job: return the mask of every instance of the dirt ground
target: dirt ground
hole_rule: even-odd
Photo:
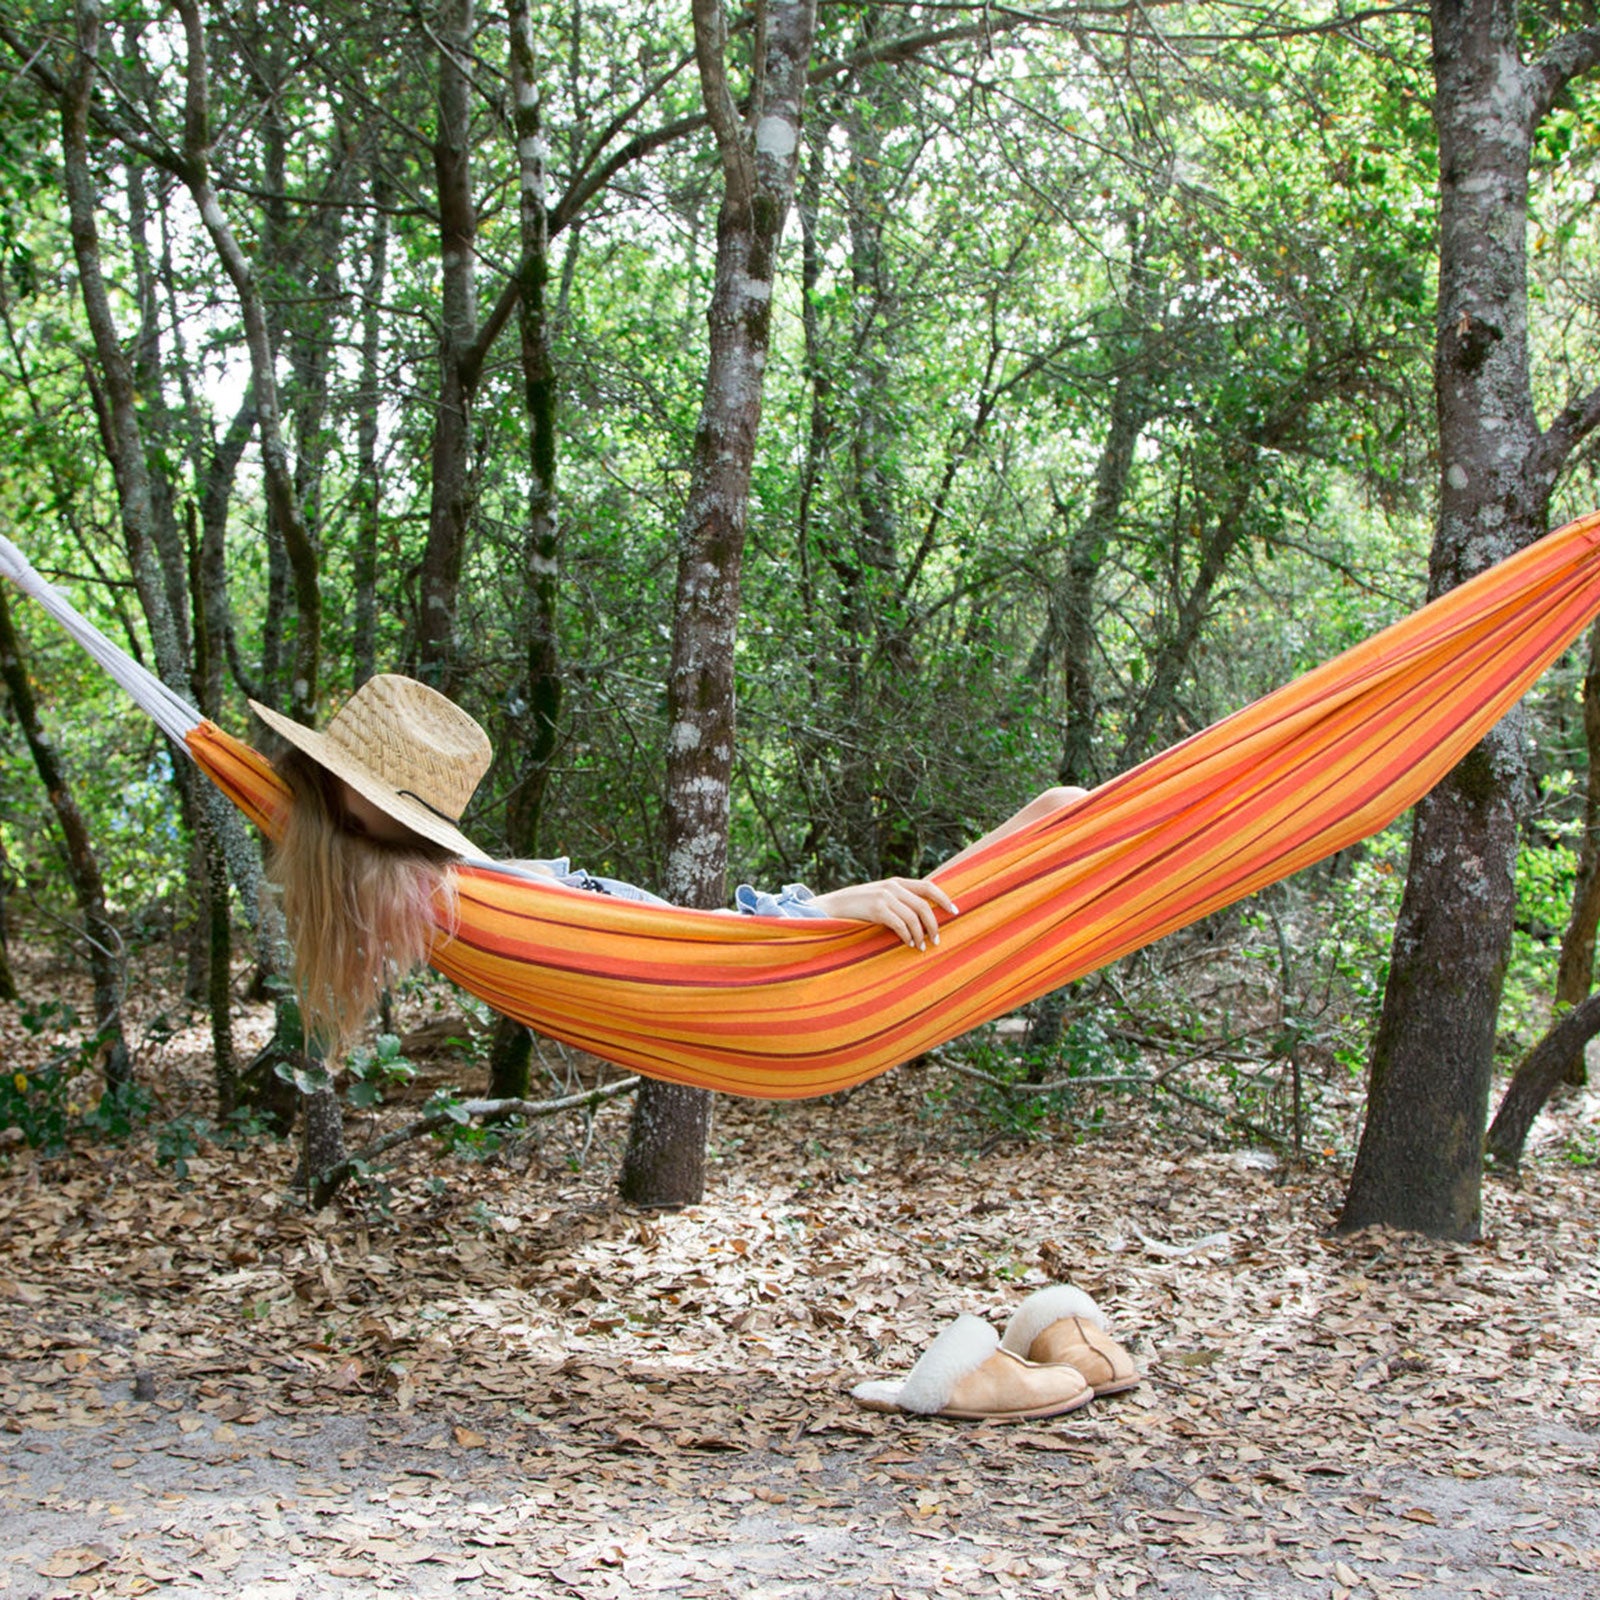
[[[1593,1132],[1600,1094],[1573,1097],[1545,1124],[1520,1184],[1491,1183],[1484,1241],[1459,1247],[1382,1233],[1333,1238],[1340,1158],[1300,1166],[1110,1095],[1019,1138],[980,1137],[941,1068],[924,1068],[812,1105],[720,1104],[706,1203],[669,1216],[626,1210],[609,1193],[628,1105],[461,1152],[422,1141],[402,1151],[384,1186],[310,1217],[287,1193],[294,1153],[272,1142],[202,1150],[181,1181],[142,1137],[46,1160],[13,1145],[0,1181],[0,1595],[439,1596],[471,1590],[529,1596],[833,1597],[1010,1596],[1600,1596],[1600,1171],[1568,1158]],[[847,1396],[860,1378],[899,1375],[960,1311],[1002,1321],[1031,1289],[1068,1280],[1093,1293],[1144,1371],[1139,1388],[1048,1424],[981,1426],[864,1413]],[[183,1078],[181,1039],[163,1070]]]

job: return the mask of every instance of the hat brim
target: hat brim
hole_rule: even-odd
[[[364,765],[321,732],[301,724],[267,706],[250,699],[249,704],[254,713],[279,736],[336,776],[385,814],[421,838],[467,859],[488,859],[484,853],[453,824],[418,801],[404,795],[373,775]]]

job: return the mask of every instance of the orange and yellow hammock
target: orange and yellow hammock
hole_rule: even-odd
[[[564,890],[475,864],[460,868],[458,916],[431,958],[438,970],[495,1008],[546,1034],[651,1076],[746,1096],[799,1099],[853,1086],[1372,834],[1421,797],[1492,727],[1600,608],[1600,512],[1558,531],[1345,654],[1102,786],[1077,803],[940,875],[961,913],[943,920],[940,945],[913,952],[882,928],[835,920],[749,918],[642,905]],[[270,831],[284,791],[263,757],[207,722],[186,736],[194,759],[253,820]]]

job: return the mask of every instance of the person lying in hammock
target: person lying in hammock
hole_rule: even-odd
[[[281,834],[271,850],[270,875],[278,886],[295,955],[296,979],[306,1023],[334,1054],[353,1041],[385,983],[425,963],[439,933],[438,904],[451,901],[453,862],[491,860],[460,831],[459,821],[492,759],[491,744],[477,721],[448,698],[412,678],[385,674],[368,679],[319,732],[254,701],[251,708],[289,747],[274,765],[293,795]],[[958,908],[933,878],[892,877],[816,895],[796,884],[774,896],[740,885],[737,909],[753,914],[842,918],[880,924],[917,950],[939,939],[938,911],[954,916]],[[571,888],[657,904],[668,903],[628,883],[571,870],[566,860],[496,863]],[[1045,791],[1003,824],[945,862],[940,870],[1085,793],[1063,787]]]

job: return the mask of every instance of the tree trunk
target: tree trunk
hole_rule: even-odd
[[[179,535],[174,487],[158,463],[178,460],[181,452],[165,390],[167,378],[162,338],[160,280],[150,246],[146,188],[150,175],[142,163],[130,162],[125,170],[129,238],[139,323],[132,347],[132,377],[140,399],[140,430],[151,461],[152,530],[165,580],[167,600],[181,651],[191,660],[191,686],[199,687],[206,644],[197,598],[198,556],[192,501],[189,505],[187,537]],[[192,1005],[207,999],[215,931],[212,888],[214,844],[196,829],[188,852],[187,895],[197,912],[189,934],[184,999]],[[231,1078],[231,1042],[216,1062],[219,1087]],[[193,827],[195,816],[190,793],[182,788],[184,820]],[[222,1038],[228,1038],[226,1008]],[[225,1106],[227,1094],[218,1095]]]
[[[827,466],[834,426],[831,408],[833,381],[823,344],[817,293],[824,265],[825,247],[817,233],[826,167],[827,129],[814,129],[804,178],[799,191],[797,208],[801,229],[802,291],[800,310],[805,353],[804,372],[810,395],[804,462],[800,477],[794,541],[798,571],[800,608],[807,642],[806,664],[813,701],[819,695],[826,667],[824,639],[817,625],[819,602],[812,552],[815,530],[814,503]],[[803,769],[826,758],[826,740],[802,733]]]
[[[1255,444],[1242,446],[1230,477],[1227,500],[1218,510],[1211,528],[1201,535],[1195,571],[1177,604],[1177,615],[1169,632],[1153,647],[1148,658],[1148,688],[1139,700],[1121,748],[1119,768],[1126,768],[1144,758],[1160,732],[1174,721],[1179,688],[1189,670],[1216,588],[1227,570],[1230,559],[1249,529],[1249,515],[1260,477],[1260,450]],[[1181,510],[1175,522],[1186,520]]]
[[[556,749],[562,694],[558,627],[561,533],[557,501],[556,400],[553,342],[546,292],[550,273],[544,137],[535,62],[531,12],[527,0],[511,0],[512,78],[520,178],[519,340],[528,431],[528,495],[523,557],[524,589],[531,606],[526,640],[522,747],[517,786],[508,809],[507,827],[514,854],[536,855],[551,761]]]
[[[1561,945],[1555,994],[1557,1005],[1576,1006],[1593,988],[1597,926],[1600,922],[1600,622],[1595,623],[1589,634],[1589,657],[1584,681],[1583,713],[1587,758],[1587,775],[1583,834],[1579,848],[1571,914]],[[1584,1052],[1580,1049],[1572,1054],[1561,1081],[1576,1086],[1586,1082]]]
[[[248,351],[266,497],[274,525],[282,537],[289,563],[297,610],[294,663],[289,704],[297,721],[314,722],[319,682],[322,613],[318,551],[306,522],[282,424],[274,342],[257,276],[236,238],[217,197],[209,172],[210,134],[206,39],[197,0],[176,0],[186,36],[186,93],[182,175],[224,270],[238,297]]]
[[[1137,214],[1127,218],[1130,246],[1125,321],[1115,330],[1107,349],[1112,368],[1108,417],[1096,467],[1094,495],[1088,511],[1069,539],[1066,568],[1050,596],[1046,623],[1023,672],[1026,682],[1043,682],[1053,656],[1059,651],[1062,669],[1065,731],[1056,781],[1066,785],[1093,787],[1102,777],[1093,754],[1098,715],[1095,663],[1095,590],[1100,571],[1117,530],[1134,477],[1136,449],[1150,415],[1150,376],[1158,284],[1147,263],[1147,234]],[[1056,511],[1066,521],[1067,511],[1058,499]]]
[[[518,306],[520,347],[529,438],[529,485],[524,547],[524,590],[530,602],[522,712],[519,718],[518,778],[507,810],[506,829],[511,853],[525,858],[538,855],[543,807],[557,741],[562,692],[557,616],[561,545],[556,482],[556,394],[552,331],[546,290],[549,278],[549,242],[544,141],[531,15],[527,0],[511,0],[510,19],[512,80],[520,180],[521,282]],[[490,1048],[490,1098],[527,1097],[532,1038],[526,1027],[501,1017]]]
[[[1094,591],[1132,480],[1136,447],[1147,415],[1142,323],[1135,331],[1139,343],[1114,382],[1107,431],[1097,464],[1095,493],[1090,509],[1069,540],[1066,569],[1051,593],[1046,625],[1025,669],[1026,679],[1042,679],[1055,649],[1059,649],[1062,663],[1065,725],[1058,777],[1060,784],[1089,788],[1101,779],[1093,753],[1098,714],[1094,667],[1095,635]],[[1074,985],[1066,985],[1040,998],[1030,1010],[1027,1036],[1028,1082],[1044,1082],[1053,1069],[1049,1063],[1061,1040]],[[1133,306],[1139,315],[1148,278],[1136,233]],[[1066,508],[1057,500],[1056,510],[1065,520]]]
[[[197,705],[209,717],[221,716],[230,618],[226,557],[228,516],[237,472],[255,425],[253,398],[248,394],[219,443],[212,443],[203,462],[196,465],[201,480],[200,535],[196,639],[204,635],[203,665],[198,658],[193,680]]]
[[[1595,63],[1600,36],[1591,32],[1560,39],[1532,69],[1520,61],[1512,0],[1435,0],[1432,16],[1440,165],[1440,275],[1435,366],[1441,473],[1429,592],[1438,595],[1542,535],[1554,476],[1597,418],[1594,395],[1568,407],[1542,436],[1536,424],[1529,380],[1525,238],[1532,136],[1564,82]],[[1499,997],[1510,946],[1519,802],[1525,775],[1521,716],[1513,715],[1496,728],[1415,811],[1410,862],[1370,1071],[1367,1117],[1339,1226],[1344,1231],[1379,1223],[1464,1241],[1480,1236],[1482,1154]]]
[[[142,437],[155,462],[177,457],[172,416],[165,397],[157,273],[153,266],[149,242],[146,197],[147,171],[141,163],[130,162],[124,175],[128,210],[128,235],[135,274],[135,300],[138,310],[138,328],[131,347],[132,378],[140,399]],[[151,527],[180,651],[189,654],[187,569],[172,485],[165,473],[153,467],[149,475],[152,513]]]
[[[119,515],[134,582],[151,633],[159,676],[180,692],[192,692],[191,675],[155,552],[153,497],[131,370],[114,319],[101,265],[98,226],[100,207],[88,147],[89,110],[101,41],[100,12],[95,0],[80,0],[75,14],[77,50],[70,75],[59,86],[49,86],[60,104],[64,178],[79,289],[94,346],[100,382],[95,388],[102,437],[115,480]],[[247,916],[258,917],[261,875],[259,852],[246,835],[243,820],[214,787],[200,778],[186,761],[178,761],[175,772],[192,810],[204,809],[222,848]],[[258,919],[264,970],[281,970],[281,919],[263,910]]]
[[[93,0],[81,0],[77,8],[77,54],[61,95],[64,175],[79,286],[103,384],[101,429],[116,483],[119,512],[136,589],[152,634],[158,670],[164,681],[180,689],[188,683],[187,662],[155,545],[153,496],[130,366],[114,321],[101,264],[98,224],[100,197],[94,182],[88,144],[89,109],[101,41],[100,10]]]
[[[302,1136],[301,1166],[303,1182],[313,1209],[319,1209],[333,1196],[317,1182],[321,1175],[330,1172],[344,1162],[346,1155],[341,1103],[335,1089],[331,1086],[301,1096]]]
[[[1580,1013],[1600,1019],[1600,1009],[1587,1001],[1593,984],[1596,930],[1600,915],[1600,769],[1600,625],[1590,631],[1590,652],[1584,687],[1584,721],[1589,762],[1584,833],[1580,849],[1571,916],[1561,946],[1555,997],[1558,1008],[1573,1008],[1560,1017],[1517,1068],[1489,1130],[1485,1145],[1486,1153],[1504,1166],[1517,1167],[1533,1122],[1559,1084],[1582,1084],[1586,1079],[1584,1046],[1600,1027],[1573,1021]],[[1564,1047],[1565,1060],[1556,1059]]]
[[[667,895],[684,906],[715,907],[724,903],[730,782],[734,744],[734,646],[749,488],[760,416],[777,246],[794,192],[803,98],[815,24],[815,0],[775,0],[766,13],[766,32],[749,111],[742,119],[728,89],[723,16],[719,0],[694,0],[695,39],[703,92],[721,155],[725,189],[719,216],[715,279],[709,315],[710,354],[702,408],[694,443],[689,492],[682,521],[668,699]],[[640,1089],[621,1178],[622,1194],[634,1203],[661,1206],[693,1203],[702,1197],[711,1100],[709,1092],[649,1081]]]
[[[428,534],[422,567],[417,646],[417,675],[447,694],[454,684],[458,590],[475,487],[471,453],[471,403],[476,374],[469,364],[476,329],[475,244],[477,216],[471,186],[470,150],[471,88],[467,69],[472,53],[473,0],[448,0],[438,23],[440,47],[437,119],[433,151],[440,217],[441,289],[438,384],[431,452],[431,493]]]
[[[857,876],[864,879],[915,869],[916,844],[891,836],[898,808],[886,782],[874,711],[875,668],[881,656],[904,670],[914,663],[896,579],[900,542],[895,490],[892,368],[896,300],[883,250],[883,223],[893,204],[879,124],[885,92],[880,76],[870,69],[846,91],[841,119],[851,159],[843,180],[852,290],[848,397],[850,491],[855,519],[831,555],[841,585],[838,630],[844,674],[840,719],[845,735],[838,757],[839,822]],[[877,32],[874,7],[862,15],[859,39],[869,49]]]
[[[96,1030],[107,1090],[117,1091],[132,1077],[132,1062],[121,1024],[122,981],[121,940],[107,913],[101,876],[89,833],[51,739],[43,729],[4,590],[0,588],[0,676],[8,690],[12,708],[60,826],[66,844],[69,875],[84,924],[84,938],[93,982]]]
[[[1562,1016],[1548,1031],[1520,1065],[1494,1119],[1485,1143],[1486,1152],[1499,1163],[1512,1169],[1519,1165],[1531,1125],[1562,1078],[1573,1055],[1581,1056],[1586,1043],[1600,1032],[1600,994],[1592,994]]]
[[[0,842],[0,1003],[15,1003],[21,998],[9,963],[8,924],[6,906],[9,883],[10,864],[5,854],[3,842]]]
[[[353,566],[354,608],[352,688],[358,688],[377,671],[377,590],[380,513],[382,500],[378,461],[382,303],[387,274],[389,227],[386,209],[388,194],[386,183],[375,177],[373,185],[374,210],[362,320],[360,380],[357,397],[357,481],[354,489],[357,523]]]

